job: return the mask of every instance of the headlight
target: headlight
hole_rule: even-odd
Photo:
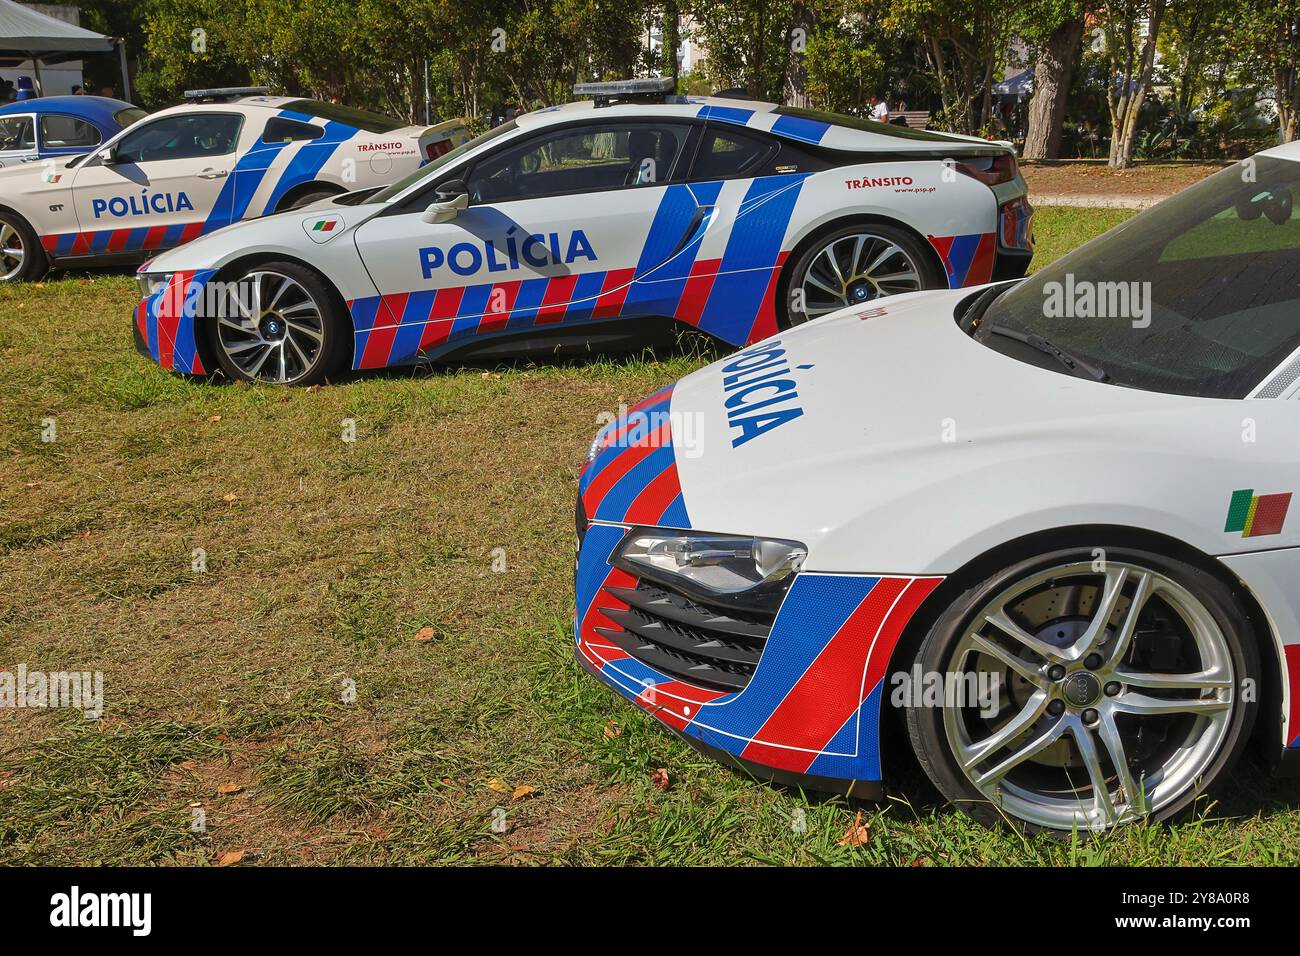
[[[626,570],[708,602],[734,605],[764,613],[775,613],[793,576],[800,568],[807,555],[806,545],[794,541],[690,532],[670,532],[653,529],[633,529],[618,548],[616,559]]]
[[[160,273],[137,273],[136,278],[141,297],[148,298],[165,288],[170,278],[170,274]]]

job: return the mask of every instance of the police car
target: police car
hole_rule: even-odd
[[[588,671],[696,745],[726,761],[785,782],[870,797],[914,755],[940,791],[959,808],[992,825],[1004,821],[1065,833],[1175,817],[1205,805],[1249,742],[1288,776],[1300,769],[1300,519],[1289,511],[1300,482],[1300,282],[1300,218],[1292,212],[1300,175],[1300,142],[1223,171],[1096,239],[1018,284],[913,294],[842,312],[745,348],[650,397],[596,436],[579,481],[576,654]]]
[[[671,96],[672,81],[628,81],[575,87],[589,99],[521,115],[382,190],[340,197],[307,213],[283,215],[232,228],[153,260],[141,274],[144,297],[134,316],[141,349],[168,368],[195,374],[220,368],[235,378],[284,384],[317,382],[340,368],[371,369],[434,359],[478,359],[626,345],[682,324],[736,347],[843,307],[917,289],[960,288],[1023,275],[1033,251],[1026,189],[1011,146],[746,100]]]
[[[89,152],[100,144],[146,116],[147,112],[124,101],[98,96],[71,95],[40,98],[0,105],[0,168],[47,158],[67,158]]]
[[[188,91],[186,103],[142,118],[88,155],[70,161],[51,159],[0,170],[0,281],[37,278],[49,268],[139,261],[243,219],[301,206],[350,190],[381,185],[404,176],[469,138],[459,120],[437,127],[406,126],[391,118],[334,104],[269,95],[261,88]]]

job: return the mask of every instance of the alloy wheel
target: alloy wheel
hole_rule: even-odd
[[[217,323],[217,343],[231,363],[251,380],[287,385],[304,377],[314,368],[325,345],[325,320],[321,307],[303,285],[291,277],[270,271],[255,271],[246,275],[227,291]]]
[[[17,277],[22,270],[26,259],[26,252],[21,235],[10,223],[0,219],[0,281],[10,281]]]
[[[947,743],[963,775],[994,805],[1016,819],[1060,830],[1103,829],[1155,813],[1198,785],[1222,747],[1236,704],[1232,655],[1222,629],[1205,605],[1187,589],[1159,571],[1129,563],[1110,563],[1100,570],[1085,562],[1059,566],[1027,576],[1006,588],[975,615],[949,659],[949,675],[998,674],[996,707],[950,706],[942,714]]]
[[[837,237],[825,245],[812,257],[799,285],[803,299],[801,312],[805,319],[812,319],[850,306],[861,305],[881,297],[923,289],[922,273],[908,252],[893,240],[870,232],[862,232]]]

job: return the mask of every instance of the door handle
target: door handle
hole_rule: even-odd
[[[198,178],[206,180],[212,180],[226,177],[228,174],[228,170],[215,170],[208,168],[198,174]]]

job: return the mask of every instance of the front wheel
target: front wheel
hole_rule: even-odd
[[[973,817],[990,825],[1005,822],[1048,831],[1103,830],[1141,819],[1168,820],[1188,811],[1202,793],[1220,781],[1242,751],[1255,719],[1255,695],[1243,691],[1259,680],[1258,653],[1246,617],[1228,589],[1212,576],[1186,563],[1149,552],[1117,548],[1055,552],[1017,563],[967,591],[935,623],[919,651],[920,668],[946,690],[942,698],[909,701],[906,726],[922,766],[943,795]]]
[[[796,325],[851,306],[861,306],[887,296],[926,289],[947,288],[947,282],[931,254],[916,237],[901,228],[881,223],[859,223],[841,227],[817,238],[794,262],[787,288],[786,325]]]
[[[295,263],[273,262],[255,267],[223,285],[217,316],[209,316],[210,341],[222,370],[231,377],[242,381],[280,385],[311,385],[322,381],[338,369],[345,356],[345,341],[349,324],[338,298],[317,274]]]

